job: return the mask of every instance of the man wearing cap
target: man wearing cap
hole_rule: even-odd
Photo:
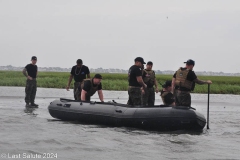
[[[134,59],[135,63],[133,66],[131,66],[128,72],[128,80],[129,84],[128,91],[129,98],[127,104],[130,105],[141,105],[141,88],[142,86],[144,90],[145,88],[146,90],[147,86],[143,81],[142,76],[142,69],[141,69],[144,64],[146,64],[143,59],[142,57],[138,57]]]
[[[98,95],[101,102],[104,102],[103,98],[102,85],[101,83],[102,77],[100,74],[95,74],[94,78],[90,79],[85,79],[81,84],[81,88],[79,88],[81,92],[81,100],[84,101],[90,101],[91,96],[93,96],[94,95],[96,91],[98,91]]]
[[[155,73],[152,69],[153,64],[150,60],[147,64],[146,69],[143,70],[143,75],[142,75],[144,83],[148,86],[147,87],[142,93],[142,105],[147,106],[154,106],[155,100],[155,90],[156,90],[156,93],[158,93],[158,87],[155,75]],[[153,87],[155,84],[155,89],[154,91],[154,87]]]
[[[175,106],[175,104],[174,95],[170,92],[172,91],[172,87],[171,84],[172,86],[172,81],[166,81],[162,86],[163,88],[160,95],[164,104],[164,105],[171,106]]]
[[[191,59],[190,59],[183,63],[186,63],[186,67],[184,68],[181,67],[179,70],[177,70],[173,76],[172,81],[172,92],[174,93],[175,97],[175,101],[177,106],[186,106],[190,107],[191,105],[191,97],[190,92],[194,90],[195,84],[195,83],[200,84],[211,84],[213,83],[209,80],[205,81],[201,80],[199,80],[193,70],[194,64],[195,66],[195,61],[194,61]]]
[[[81,91],[80,93],[77,89],[80,85],[83,80],[86,79],[86,75],[88,79],[89,77],[90,79],[90,72],[88,67],[84,65],[83,66],[83,61],[80,59],[79,59],[76,61],[77,65],[73,66],[71,70],[70,75],[66,89],[68,92],[70,87],[70,85],[73,78],[75,82],[74,83],[74,88],[73,92],[74,94],[74,98],[75,100],[79,99],[80,96],[81,98]]]
[[[37,79],[38,68],[36,64],[37,62],[37,58],[36,56],[32,56],[30,64],[26,65],[22,72],[27,77],[25,91],[25,97],[26,107],[37,108],[38,108],[38,105],[34,103],[37,89],[37,84],[36,77]]]

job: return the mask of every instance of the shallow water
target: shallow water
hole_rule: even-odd
[[[98,125],[89,125],[77,123],[60,121],[53,118],[49,115],[47,108],[50,102],[60,97],[65,98],[72,98],[72,91],[67,91],[63,89],[48,89],[38,88],[36,102],[40,108],[31,110],[26,110],[24,100],[24,87],[0,87],[0,148],[1,159],[26,159],[26,155],[31,157],[27,159],[43,159],[45,153],[52,153],[53,157],[57,154],[57,159],[65,160],[94,159],[102,159],[106,160],[119,159],[174,159],[239,159],[240,145],[240,106],[240,96],[236,95],[210,95],[210,130],[205,129],[199,133],[183,131],[165,132],[159,132],[145,131],[133,128],[119,127],[118,128]],[[192,94],[192,105],[198,112],[203,113],[206,118],[207,110],[207,95],[203,94]],[[114,99],[117,103],[127,103],[127,92],[111,91],[104,91],[105,101],[110,101]],[[159,94],[156,94],[156,104],[162,104]],[[96,94],[92,100],[98,101]],[[37,155],[40,158],[33,158]],[[56,158],[47,158],[51,160]]]

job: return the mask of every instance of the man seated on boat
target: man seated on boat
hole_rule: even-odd
[[[171,84],[172,86],[172,81],[166,81],[162,86],[163,88],[160,95],[164,104],[164,105],[169,106],[175,106],[175,104],[174,95],[171,93],[172,89]]]
[[[101,102],[104,102],[103,98],[102,85],[101,83],[102,77],[100,74],[96,74],[92,79],[87,79],[83,80],[82,84],[81,82],[81,87],[79,88],[81,92],[81,96],[80,100],[85,101],[90,101],[92,95],[93,96],[97,90],[98,92],[99,98]]]

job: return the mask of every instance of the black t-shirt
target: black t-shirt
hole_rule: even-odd
[[[187,76],[187,80],[188,80],[193,82],[196,78],[197,80],[197,77],[194,71],[190,70],[189,71]],[[182,88],[177,88],[175,89],[179,89],[183,91],[188,91],[190,90],[184,87],[180,87]],[[176,78],[176,71],[175,74],[174,73],[173,78]],[[193,83],[192,90],[194,89],[195,83]],[[188,68],[181,68],[182,70],[186,70]]]
[[[140,87],[142,86],[138,83],[137,78],[138,76],[142,76],[142,69],[139,67],[135,65],[131,66],[128,72],[129,87],[130,86]]]
[[[86,92],[90,91],[90,90],[92,86],[91,87],[91,82],[89,81],[85,81],[84,83],[83,90],[87,91]],[[98,90],[102,90],[102,85],[101,82],[98,86]],[[97,86],[93,84],[94,88],[95,87]]]
[[[83,67],[77,67],[77,65],[73,66],[71,70],[71,74],[74,78],[75,82],[82,82],[84,78],[85,79],[86,79],[86,75],[89,74],[90,74],[90,72],[88,67],[84,65],[81,66]]]
[[[33,77],[31,78],[36,78],[38,69],[37,66],[38,65],[29,64],[25,66],[26,70],[27,70],[28,76]]]
[[[174,96],[171,92],[163,91],[162,89],[161,93],[161,97],[165,92],[167,92],[165,96],[161,98],[165,99],[164,100],[166,104],[167,105],[171,105],[175,100],[174,101]]]

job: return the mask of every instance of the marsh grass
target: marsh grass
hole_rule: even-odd
[[[213,84],[212,84],[210,89],[211,93],[218,94],[240,94],[240,77],[220,76],[198,76],[199,79],[204,80],[212,80]],[[38,75],[38,79],[37,81],[38,87],[47,88],[65,88],[67,84],[69,76],[70,73],[66,72],[39,72]],[[105,90],[109,90],[126,91],[128,87],[128,78],[127,74],[102,73],[101,74],[103,77],[102,83],[104,91]],[[25,86],[26,81],[26,77],[23,76],[22,72],[18,71],[0,71],[0,86]],[[161,84],[163,84],[166,80],[170,80],[172,79],[172,75],[156,75],[157,80],[159,84],[159,88],[161,88]],[[197,85],[197,83],[195,89],[193,93],[207,93],[207,89],[208,89],[207,85]],[[91,77],[95,76],[92,72]]]

